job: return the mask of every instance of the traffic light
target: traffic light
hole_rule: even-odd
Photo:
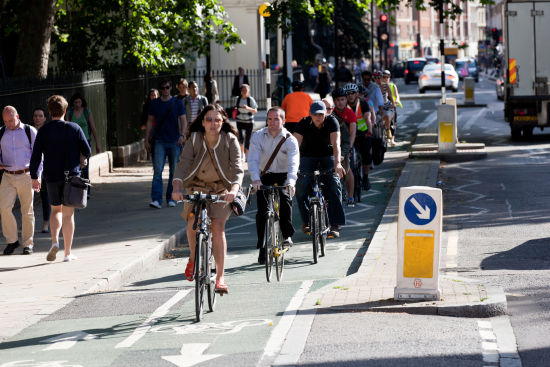
[[[378,42],[380,46],[384,44],[387,45],[389,42],[388,20],[388,16],[385,14],[381,14],[379,18],[379,24],[377,29],[378,31]]]
[[[499,42],[500,34],[500,30],[496,28],[492,28],[491,31],[491,35],[493,40],[498,43]]]

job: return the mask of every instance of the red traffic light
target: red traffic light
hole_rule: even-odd
[[[418,47],[418,43],[416,42],[414,42],[413,46],[416,47]]]
[[[380,17],[380,21],[383,22],[387,22],[388,18],[389,17],[385,14],[382,14]]]
[[[492,28],[492,32],[496,32],[496,28]]]
[[[394,42],[390,43],[390,47],[392,47],[392,48],[396,45],[393,43]]]

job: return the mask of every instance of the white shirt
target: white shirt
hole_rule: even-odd
[[[260,173],[265,167],[269,159],[282,138],[288,134],[290,135],[281,147],[267,172],[276,173],[287,173],[287,179],[284,185],[290,185],[295,186],[299,164],[299,149],[297,139],[284,128],[275,138],[270,134],[267,127],[265,127],[254,133],[251,138],[248,157],[248,169],[251,175],[252,181],[260,180]]]

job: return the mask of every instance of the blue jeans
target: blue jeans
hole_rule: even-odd
[[[173,179],[175,167],[180,155],[182,147],[174,143],[166,143],[157,140],[154,145],[153,162],[153,166],[154,172],[152,184],[151,197],[152,201],[157,201],[162,204],[162,194],[163,188],[162,175],[167,157],[168,157],[169,169],[169,179],[166,194],[166,202],[170,201],[173,189],[172,181]]]
[[[322,189],[324,197],[327,203],[328,216],[330,225],[332,226],[345,224],[345,216],[342,204],[342,190],[340,181],[338,177],[334,175],[322,175],[320,181],[325,185]],[[308,197],[311,191],[311,186],[312,176],[304,176],[299,174],[296,184],[296,197],[303,224],[309,224],[309,218]],[[334,168],[334,156],[326,156],[324,157],[301,157],[299,169],[300,173],[311,174],[316,170],[324,171]]]

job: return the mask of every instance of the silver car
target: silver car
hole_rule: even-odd
[[[441,88],[441,64],[427,64],[423,69],[421,75],[419,76],[418,83],[419,92],[424,93],[426,89],[436,89],[436,90]],[[451,64],[445,64],[445,84],[446,88],[452,89],[453,92],[457,92],[459,83],[459,77],[454,68]]]

